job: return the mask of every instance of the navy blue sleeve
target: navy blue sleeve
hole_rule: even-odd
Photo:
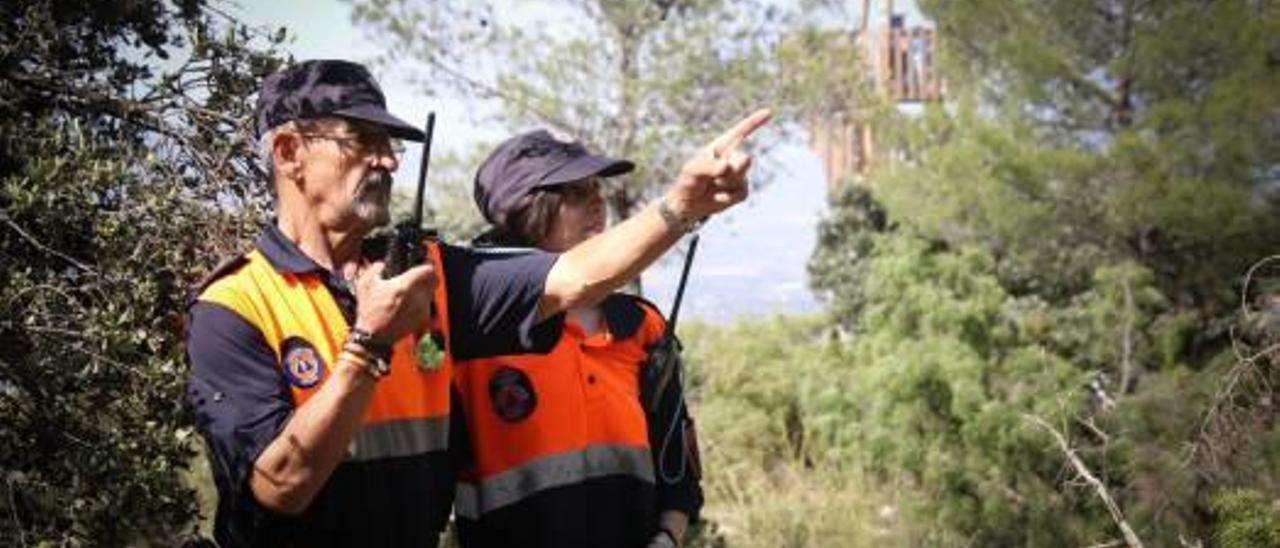
[[[557,341],[563,324],[563,313],[541,322],[537,322],[538,304],[544,292],[547,275],[558,256],[538,251],[495,251],[477,250],[441,245],[448,302],[450,334],[449,349],[455,358],[460,360],[519,353],[548,353]]]
[[[198,302],[190,308],[186,350],[192,368],[185,403],[193,414],[197,429],[207,442],[211,466],[220,495],[220,506],[229,513],[256,521],[262,514],[248,486],[248,480],[254,461],[280,431],[293,410],[289,389],[277,364],[277,358],[260,331],[234,312],[218,304]]]

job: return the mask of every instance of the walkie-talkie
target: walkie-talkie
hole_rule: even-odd
[[[692,262],[696,253],[699,236],[695,234],[689,244],[671,312],[668,316],[665,331],[658,340],[647,348],[648,356],[640,377],[641,401],[646,413],[650,446],[660,449],[655,456],[655,476],[660,485],[676,485],[685,480],[687,472],[691,471],[695,479],[702,476],[694,436],[688,436],[686,432],[694,426],[685,406],[679,341],[675,336],[675,329]]]
[[[396,276],[413,267],[423,263],[426,259],[423,243],[425,232],[422,227],[423,215],[423,202],[426,178],[428,173],[435,119],[435,112],[430,112],[426,124],[423,152],[419,173],[418,184],[410,219],[398,223],[386,251],[383,275],[384,280]]]
[[[423,244],[429,232],[422,228],[425,184],[428,174],[435,120],[435,112],[430,112],[426,122],[424,143],[417,188],[410,218],[397,224],[386,249],[383,279],[394,277],[415,266],[422,264],[427,260],[426,249]],[[420,339],[417,348],[418,363],[421,367],[432,369],[440,365],[443,360],[444,337],[438,327],[433,327],[431,331]],[[431,311],[433,316],[438,312],[434,302]]]
[[[665,328],[661,337],[648,348],[648,358],[641,380],[642,403],[649,413],[657,413],[664,398],[667,388],[673,377],[679,378],[681,366],[680,355],[681,346],[675,335],[675,330],[691,266],[695,256],[700,236],[695,234],[691,240],[685,258],[672,309],[667,319]]]

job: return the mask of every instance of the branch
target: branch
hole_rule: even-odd
[[[18,507],[17,501],[14,493],[15,491],[13,481],[6,477],[5,482],[8,491],[9,505],[13,522],[16,526],[17,531],[20,544],[24,547],[28,546],[25,536],[25,528],[17,511]]]
[[[96,271],[91,267],[70,256],[56,250],[44,244],[31,235],[14,222],[9,216],[7,212],[0,210],[0,221],[2,221],[16,232],[24,239],[41,251],[65,261],[80,269],[92,274],[96,274]]]
[[[1092,418],[1085,420],[1076,418],[1074,422],[1086,428],[1089,432],[1095,436],[1104,447],[1108,444],[1110,440],[1109,435],[1094,423]]]
[[[124,99],[89,89],[80,89],[64,83],[70,80],[58,74],[46,79],[33,74],[23,74],[10,70],[2,74],[3,78],[34,89],[45,94],[50,101],[82,113],[107,115],[117,119],[169,137],[185,141],[184,137],[171,129],[164,127],[162,122],[157,120],[154,111],[160,109],[153,104]]]
[[[83,343],[99,342],[91,339],[82,332],[59,327],[35,325],[24,325],[24,329],[29,332],[44,335],[57,335],[71,338]],[[137,372],[140,367],[122,362],[88,349],[78,344],[72,344],[65,347],[116,367]]]
[[[1201,448],[1212,448],[1210,437],[1212,424],[1217,423],[1220,412],[1230,403],[1234,401],[1234,395],[1237,387],[1247,373],[1255,368],[1256,361],[1280,350],[1280,343],[1273,344],[1252,355],[1246,356],[1242,354],[1238,347],[1238,342],[1233,331],[1231,336],[1233,347],[1238,361],[1227,374],[1224,384],[1217,390],[1209,407],[1205,412],[1197,428],[1197,438],[1192,444],[1190,450],[1182,465],[1189,466],[1198,458]]]
[[[1124,517],[1118,505],[1111,496],[1106,487],[1088,468],[1071,447],[1068,441],[1061,433],[1040,417],[1028,414],[1023,414],[1025,419],[1050,433],[1079,476],[1093,488],[1108,510],[1113,520],[1122,532],[1125,542],[1130,548],[1143,548],[1142,543]]]
[[[1229,370],[1223,383],[1215,393],[1212,402],[1200,421],[1197,430],[1197,439],[1192,443],[1191,448],[1184,462],[1184,466],[1188,466],[1198,458],[1201,448],[1211,447],[1209,440],[1211,425],[1216,422],[1219,414],[1234,398],[1235,391],[1245,375],[1258,367],[1258,361],[1280,351],[1280,343],[1272,344],[1247,356],[1234,327],[1230,329],[1230,340],[1237,363]],[[1242,323],[1248,321],[1254,313],[1249,308],[1249,291],[1256,273],[1260,268],[1271,262],[1280,261],[1280,255],[1273,255],[1259,260],[1247,270],[1240,295]]]
[[[1121,370],[1121,376],[1119,388],[1117,393],[1118,397],[1123,397],[1129,389],[1133,365],[1133,336],[1135,317],[1134,309],[1135,305],[1130,282],[1127,277],[1123,283],[1125,302],[1125,313],[1123,330]]]
[[[427,62],[438,69],[476,91],[490,96],[495,97],[517,104],[537,117],[561,130],[577,136],[583,133],[575,125],[514,96],[496,87],[468,76],[464,71],[458,70],[442,61],[438,60],[433,56],[428,56]]]
[[[1251,312],[1248,307],[1248,293],[1256,271],[1263,266],[1274,261],[1280,261],[1280,255],[1273,255],[1264,258],[1258,261],[1249,268],[1246,272],[1244,283],[1242,285],[1240,297],[1242,315],[1246,321],[1251,317]]]
[[[1186,548],[1203,548],[1203,542],[1198,539],[1189,540],[1184,537],[1182,533],[1179,533],[1179,544]]]

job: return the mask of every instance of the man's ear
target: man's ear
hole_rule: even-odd
[[[273,137],[271,145],[273,163],[279,175],[290,181],[295,181],[300,178],[302,170],[302,157],[305,153],[301,136],[292,132],[280,132]]]

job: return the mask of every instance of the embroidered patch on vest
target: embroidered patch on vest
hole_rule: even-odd
[[[325,372],[325,363],[313,345],[304,339],[295,336],[285,339],[282,344],[282,367],[289,384],[299,388],[309,388],[315,385],[323,379]]]
[[[494,409],[500,418],[508,422],[514,422],[519,421],[529,416],[537,406],[537,396],[530,379],[524,372],[510,367],[502,367],[491,378],[489,384],[489,392]]]

